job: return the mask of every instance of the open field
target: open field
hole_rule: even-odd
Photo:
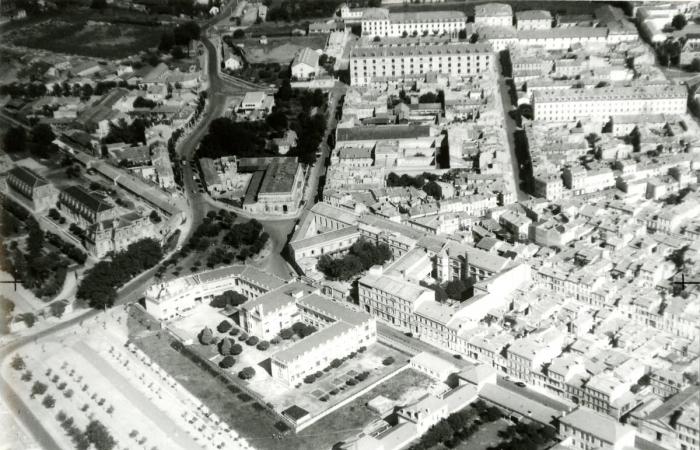
[[[21,46],[77,55],[106,58],[122,58],[139,52],[148,48],[157,46],[163,28],[159,26],[138,25],[121,23],[117,24],[102,22],[89,21],[79,15],[75,17],[67,15],[47,19],[22,28],[13,30],[3,34],[2,39],[6,42]]]

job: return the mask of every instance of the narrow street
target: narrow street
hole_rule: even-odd
[[[511,102],[510,89],[506,78],[503,73],[503,69],[499,58],[496,58],[497,64],[497,69],[498,83],[500,94],[500,100],[503,110],[504,127],[506,134],[512,170],[512,175],[515,188],[516,197],[518,201],[523,201],[528,199],[529,195],[522,190],[520,175],[520,165],[517,157],[514,133],[518,130],[518,125],[510,114],[510,112],[515,110]]]

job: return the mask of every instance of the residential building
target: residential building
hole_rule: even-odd
[[[300,50],[295,56],[291,65],[291,74],[293,79],[300,80],[307,80],[313,78],[318,74],[319,68],[319,55],[315,50],[305,47]]]
[[[634,429],[628,426],[621,424],[616,420],[608,416],[597,413],[585,407],[580,407],[575,411],[564,416],[559,419],[559,431],[563,439],[562,443],[578,449],[589,450],[595,450],[603,448],[609,448],[614,450],[635,447],[635,441],[636,433]]]
[[[487,43],[456,43],[444,45],[437,44],[416,46],[357,47],[352,50],[350,57],[350,67],[351,85],[356,86],[364,86],[376,82],[412,80],[424,78],[426,73],[433,72],[467,77],[491,72],[494,57],[491,45]]]
[[[92,193],[81,186],[70,186],[60,191],[58,204],[61,210],[69,216],[70,220],[85,228],[95,223],[113,219],[119,215],[118,208],[109,203],[102,197]]]
[[[475,5],[475,11],[474,22],[475,26],[480,27],[486,26],[491,27],[512,27],[513,21],[513,13],[512,8],[509,4],[499,3],[486,3],[486,4]]]
[[[145,305],[150,314],[158,320],[165,321],[176,320],[186,316],[195,306],[204,302],[209,302],[215,296],[219,295],[228,290],[236,291],[250,299],[254,299],[263,294],[286,285],[286,281],[278,277],[251,266],[237,265],[232,265],[177,278],[166,282],[157,282],[148,287],[145,292]]]
[[[364,13],[361,19],[362,31],[362,36],[372,38],[377,37],[393,37],[427,35],[455,34],[466,27],[466,17],[462,11],[424,11],[417,13],[410,12],[402,13],[391,13],[385,8],[375,8]]]
[[[686,86],[678,85],[667,85],[665,86],[611,87],[588,89],[577,89],[538,91],[533,94],[533,109],[535,119],[540,121],[557,122],[564,122],[578,120],[586,118],[601,122],[607,122],[610,116],[624,114],[646,114],[651,113],[674,114],[682,114],[686,112],[688,92]]]
[[[9,193],[15,198],[25,204],[29,205],[32,210],[36,212],[41,212],[54,207],[58,199],[58,190],[48,181],[30,169],[18,165],[9,170],[6,181]]]

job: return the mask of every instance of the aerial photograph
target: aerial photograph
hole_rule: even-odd
[[[700,1],[451,0],[0,0],[0,450],[700,450]]]

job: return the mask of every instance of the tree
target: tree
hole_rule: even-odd
[[[238,375],[240,379],[247,380],[253,378],[255,374],[256,373],[254,368],[250,367],[246,367],[240,371]]]
[[[106,8],[107,4],[106,0],[92,0],[90,6],[92,9],[96,9],[101,10]]]
[[[11,362],[11,366],[14,370],[19,371],[23,371],[26,367],[26,365],[23,359],[20,355],[15,355],[12,360]]]
[[[161,37],[158,49],[164,53],[169,52],[175,45],[175,36],[173,30],[166,30],[161,36]]]
[[[44,158],[49,156],[56,148],[53,142],[56,136],[54,134],[50,125],[41,123],[34,126],[31,132],[33,140],[35,144],[35,152],[37,156]]]
[[[49,306],[49,310],[52,316],[59,318],[61,318],[65,312],[68,302],[67,300],[59,300],[52,302]]]
[[[502,417],[501,410],[494,406],[488,406],[484,411],[480,413],[480,417],[487,422],[493,422],[497,420]]]
[[[285,340],[288,340],[292,338],[294,334],[294,333],[291,329],[285,328],[280,331],[280,337]]]
[[[700,58],[694,58],[691,63],[690,66],[690,70],[692,70],[694,72],[700,72]]]
[[[263,341],[265,340],[261,341],[257,344],[256,348],[261,351],[265,351],[269,349],[270,345],[271,344],[267,341]]]
[[[162,219],[161,218],[159,214],[158,214],[156,210],[152,210],[149,216],[150,220],[154,223],[160,223]]]
[[[243,350],[242,346],[239,344],[237,343],[232,345],[229,353],[235,356],[241,354]]]
[[[212,343],[213,339],[213,333],[211,329],[207,327],[203,328],[205,329],[202,329],[198,336],[199,342],[203,345],[208,345]]]
[[[381,40],[382,39],[378,36],[375,36],[373,39],[374,42],[380,42]]]
[[[210,306],[218,308],[223,308],[229,306],[239,306],[247,301],[247,297],[237,292],[232,290],[228,290],[219,295],[214,297],[210,303]]]
[[[175,46],[171,49],[170,53],[173,58],[177,59],[181,59],[185,58],[186,55],[184,51],[181,46]]]
[[[459,40],[466,40],[467,38],[467,33],[466,29],[462,29],[458,32],[458,36]]]
[[[88,441],[95,446],[96,450],[111,450],[116,444],[116,442],[107,429],[101,422],[94,420],[88,424],[85,433]]]
[[[342,361],[339,359],[336,358],[331,361],[330,366],[333,368],[337,368],[341,366],[342,365]]]
[[[435,181],[430,181],[424,185],[423,190],[429,195],[437,200],[442,200],[442,189],[440,185]]]
[[[678,30],[682,30],[687,24],[687,20],[684,14],[678,14],[673,17],[673,18],[671,23],[673,27],[677,29]]]
[[[389,356],[389,357],[383,359],[382,364],[386,366],[392,365],[395,361],[393,357]]]
[[[47,394],[44,398],[42,402],[43,406],[44,406],[49,409],[54,407],[55,405],[55,398],[49,394]]]
[[[3,149],[8,153],[14,153],[23,152],[26,147],[26,133],[23,127],[11,127],[4,136],[3,141]]]
[[[219,343],[218,350],[219,348],[219,353],[223,356],[230,355],[231,350],[232,346],[232,341],[228,338],[223,338]]]
[[[229,331],[232,327],[231,323],[226,320],[224,320],[218,324],[217,329],[220,333],[225,333]]]
[[[255,336],[251,336],[246,340],[246,344],[250,346],[254,346],[258,344],[259,340],[260,339]]]
[[[236,360],[231,356],[225,356],[219,363],[219,367],[226,369],[231,367],[235,364]]]
[[[33,398],[38,395],[43,395],[47,390],[47,385],[36,380],[31,389],[31,398]]]
[[[100,309],[112,306],[117,295],[116,289],[141,272],[155,266],[162,259],[163,253],[159,243],[153,239],[148,238],[136,242],[128,246],[126,250],[118,253],[109,261],[105,260],[100,262],[88,271],[78,287],[76,297],[82,300],[86,300],[91,307]]]

